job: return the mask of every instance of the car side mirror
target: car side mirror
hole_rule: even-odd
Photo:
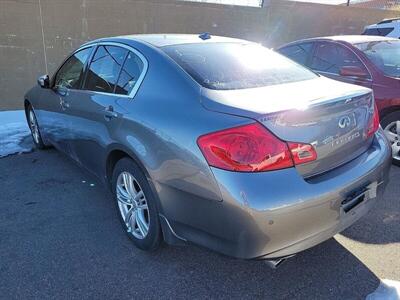
[[[369,77],[369,73],[364,69],[360,67],[356,66],[345,66],[341,68],[339,73],[341,76],[352,77],[366,78]]]
[[[50,80],[48,75],[43,75],[39,77],[37,81],[39,86],[42,88],[49,88],[50,86]]]

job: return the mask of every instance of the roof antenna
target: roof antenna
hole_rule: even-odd
[[[200,39],[205,40],[211,39],[211,37],[210,33],[206,32],[202,33],[199,35],[199,37]]]

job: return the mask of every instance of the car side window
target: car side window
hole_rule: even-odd
[[[341,68],[345,66],[355,66],[360,68],[368,72],[363,64],[357,57],[353,52],[341,45],[334,43],[319,43],[316,47],[310,66],[313,70],[317,71],[330,73],[339,75]]]
[[[365,31],[361,34],[363,35],[367,35],[382,36],[386,36],[391,33],[394,29],[393,27],[389,27],[385,28],[369,28],[365,29]]]
[[[61,87],[72,89],[79,89],[81,82],[83,79],[84,71],[84,67],[88,59],[92,49],[91,47],[78,51],[69,58],[66,61],[62,66],[57,73],[55,77],[54,85],[56,88]]]
[[[89,67],[84,89],[93,91],[110,93],[114,93],[115,87],[117,83],[121,69],[126,57],[128,50],[121,47],[115,46],[102,45],[98,47]]]
[[[115,93],[125,95],[129,95],[132,90],[136,84],[140,76],[143,71],[144,66],[142,61],[137,55],[132,52],[129,52],[120,74],[120,76],[116,88]]]
[[[302,44],[298,44],[282,48],[278,50],[278,52],[286,56],[300,64],[305,65],[306,65],[311,51],[314,44],[310,43],[304,43]]]

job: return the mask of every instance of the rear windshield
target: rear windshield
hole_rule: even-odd
[[[316,74],[281,55],[257,44],[225,43],[209,43],[205,44],[185,44],[166,46],[161,48],[202,86],[210,89],[223,90],[242,89],[260,87],[285,83],[307,80],[317,77]]]
[[[400,41],[394,40],[389,40],[385,41],[381,41],[369,42],[357,44],[355,46],[366,54],[366,55],[378,69],[379,69],[387,76],[399,78],[400,76]]]

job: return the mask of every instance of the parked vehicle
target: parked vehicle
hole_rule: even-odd
[[[294,42],[280,47],[277,51],[284,55],[322,75],[345,82],[355,84],[373,89],[374,95],[379,111],[382,126],[392,146],[393,160],[394,164],[400,165],[400,41],[396,39],[373,36],[334,36],[327,37],[307,39]]]
[[[361,34],[365,35],[378,36],[383,36],[396,38],[400,38],[400,18],[396,18],[392,19],[386,19],[381,21],[376,24],[369,25],[365,27],[364,32]]]
[[[84,44],[67,58],[51,79],[46,75],[39,78],[39,84],[25,95],[25,108],[34,141],[38,148],[53,145],[70,156],[110,186],[124,228],[138,248],[153,251],[163,239],[169,244],[191,242],[234,257],[270,259],[275,266],[284,258],[322,242],[352,224],[369,211],[381,196],[387,184],[391,158],[390,147],[379,125],[379,119],[371,90],[321,77],[275,52],[249,41],[199,35],[140,35],[100,39]]]

